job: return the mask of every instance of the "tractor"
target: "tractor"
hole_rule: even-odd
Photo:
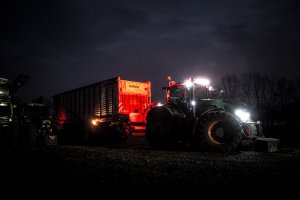
[[[253,146],[255,149],[255,143],[257,139],[264,138],[260,121],[252,121],[250,113],[245,104],[230,101],[222,99],[209,99],[208,95],[211,89],[209,80],[201,78],[196,79],[192,78],[182,83],[177,83],[168,76],[169,86],[162,88],[166,90],[166,104],[158,104],[150,110],[147,116],[146,138],[150,145],[154,147],[178,147],[182,145],[190,144],[197,149],[207,151],[227,153],[236,151],[243,146]],[[273,144],[273,151],[277,151],[279,142],[277,139]],[[268,140],[267,145],[271,142]]]

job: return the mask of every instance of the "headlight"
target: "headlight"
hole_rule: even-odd
[[[92,125],[96,126],[97,125],[97,121],[94,119],[92,120],[91,121]]]
[[[241,121],[245,122],[249,120],[250,120],[250,113],[246,111],[241,109],[237,109],[235,112],[235,115],[239,117]]]

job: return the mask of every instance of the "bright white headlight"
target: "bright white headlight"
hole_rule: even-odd
[[[235,115],[239,117],[243,122],[248,121],[250,118],[250,113],[241,109],[237,109],[235,112]]]
[[[195,106],[196,105],[196,101],[192,100],[194,101],[191,101],[192,106]]]

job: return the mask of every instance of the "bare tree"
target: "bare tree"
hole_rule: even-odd
[[[226,98],[230,100],[238,100],[239,96],[239,81],[238,77],[234,74],[229,74],[231,75],[226,75],[222,77],[221,81],[224,89],[224,94],[225,98]]]
[[[273,75],[263,74],[256,72],[248,72],[240,75],[230,74],[222,77],[222,85],[224,89],[224,97],[231,100],[244,102],[258,114],[259,114],[260,118],[266,119],[272,127],[274,119],[284,118],[286,119],[292,117],[288,113],[291,106],[298,107],[300,100],[300,79],[298,82],[287,80],[283,78],[277,77]]]
[[[251,105],[252,103],[252,90],[253,86],[252,84],[253,80],[252,79],[251,74],[249,71],[248,73],[242,74],[240,77],[239,84],[240,82],[240,97],[241,101],[245,102],[247,105]]]

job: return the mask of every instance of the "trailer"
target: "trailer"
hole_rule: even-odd
[[[120,79],[122,77],[116,77],[111,79],[102,81],[58,94],[53,96],[55,117],[60,131],[64,138],[68,138],[72,140],[94,142],[100,142],[109,140],[123,142],[131,135],[144,135],[146,127],[146,117],[151,105],[151,85],[150,81],[146,82],[139,82]]]

